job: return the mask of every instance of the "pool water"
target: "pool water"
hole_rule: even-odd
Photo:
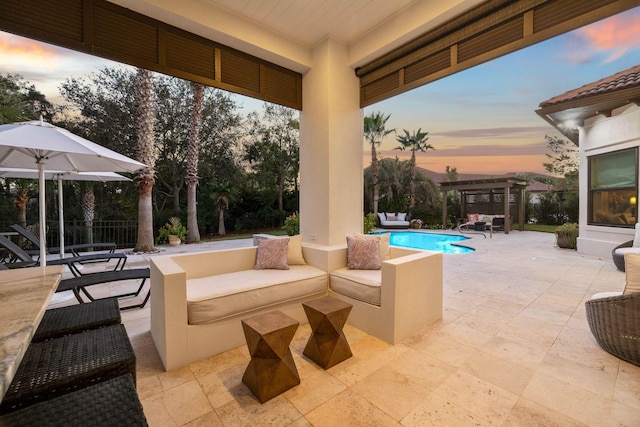
[[[442,252],[447,254],[460,253],[466,253],[473,252],[474,249],[456,245],[456,244],[469,239],[464,236],[432,233],[414,232],[381,232],[375,234],[381,234],[390,233],[390,244],[396,246]]]

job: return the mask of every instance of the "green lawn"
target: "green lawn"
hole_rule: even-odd
[[[556,229],[559,226],[555,225],[554,225],[532,224],[525,224],[525,231],[534,231],[543,232],[554,233]]]

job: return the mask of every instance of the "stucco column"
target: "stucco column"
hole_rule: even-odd
[[[359,82],[352,68],[347,65],[348,51],[346,47],[335,41],[327,39],[313,50],[311,70],[303,76],[303,110],[300,116],[300,209],[301,233],[305,242],[332,245],[345,243],[345,233],[362,232],[363,213],[363,113],[359,106]]]

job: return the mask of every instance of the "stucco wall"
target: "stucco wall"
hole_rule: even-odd
[[[631,104],[613,111],[610,118],[601,115],[589,120],[579,129],[580,133],[580,206],[578,252],[601,257],[610,257],[612,249],[620,243],[633,239],[634,232],[632,228],[624,228],[587,225],[588,203],[588,157],[609,152],[640,146],[640,107]]]

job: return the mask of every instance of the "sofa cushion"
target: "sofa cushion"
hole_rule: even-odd
[[[381,270],[349,270],[345,268],[336,270],[330,274],[330,289],[345,296],[377,306],[381,306]]]
[[[187,280],[187,307],[189,324],[200,324],[212,322],[220,319],[247,312],[258,308],[289,301],[311,295],[326,293],[328,276],[326,272],[310,265],[296,265],[287,270],[248,270],[206,277],[196,278]]]
[[[633,242],[632,246],[637,248],[640,247],[640,223],[636,223],[635,226],[635,233]]]
[[[625,267],[626,282],[623,294],[627,295],[633,293],[640,292],[640,254],[628,253],[624,255]]]
[[[377,270],[381,268],[380,259],[379,238],[358,238],[351,236],[346,236],[347,244],[347,266],[349,269],[364,270]]]
[[[406,219],[407,214],[406,212],[404,213],[398,213],[397,219],[400,221],[405,221]]]
[[[278,239],[262,239],[258,240],[256,259],[254,268],[259,270],[264,269],[276,269],[285,270],[289,269],[288,260],[288,248],[289,238],[280,238]]]
[[[467,221],[470,222],[478,222],[479,220],[479,214],[467,214]]]
[[[303,255],[302,248],[302,235],[293,235],[295,236],[290,236],[288,246],[288,261],[287,261],[289,265],[305,265],[306,263]]]

